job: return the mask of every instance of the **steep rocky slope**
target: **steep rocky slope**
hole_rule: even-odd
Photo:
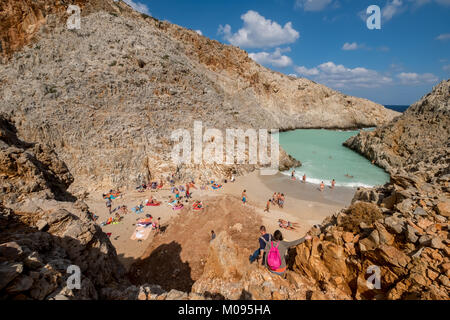
[[[434,181],[441,176],[450,173],[449,165],[450,151],[450,79],[440,83],[428,94],[408,108],[406,112],[392,122],[383,126],[372,132],[362,132],[346,141],[345,145],[365,156],[391,173],[403,170],[421,177],[429,182]]]
[[[73,187],[94,188],[132,185],[177,170],[170,157],[173,145],[171,134],[174,129],[185,128],[192,130],[194,120],[201,120],[206,128],[268,128],[286,129],[319,127],[338,128],[377,126],[390,120],[397,114],[369,101],[347,96],[305,79],[296,79],[269,70],[252,61],[245,51],[203,37],[194,32],[135,12],[123,3],[106,0],[64,2],[80,4],[83,8],[81,30],[69,31],[64,24],[67,17],[60,2],[29,1],[21,2],[3,0],[1,20],[3,54],[9,56],[0,67],[0,94],[3,98],[0,110],[12,115],[22,137],[28,141],[46,141],[67,164],[75,179]],[[195,178],[219,178],[225,175],[229,167],[203,164],[199,166],[180,167],[180,175]],[[296,164],[283,153],[282,168]],[[251,165],[238,168],[243,172],[252,170],[256,167]]]
[[[73,179],[65,164],[59,159],[53,151],[42,145],[26,143],[18,139],[15,127],[4,117],[0,115],[0,299],[99,299],[99,288],[115,286],[120,282],[124,273],[124,269],[117,259],[116,252],[108,238],[92,220],[86,205],[69,194],[67,190]],[[69,290],[66,281],[70,275],[66,269],[71,265],[77,265],[81,271],[81,290]]]

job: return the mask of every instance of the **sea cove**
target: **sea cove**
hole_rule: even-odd
[[[325,130],[326,129],[301,129],[292,131],[279,133],[280,144],[287,152],[302,163],[301,167],[295,169],[296,173],[296,177],[300,180],[304,173],[307,177],[307,182],[318,184],[322,181],[327,184],[330,184],[332,179],[336,179],[336,185],[341,186],[354,187],[382,185],[389,181],[389,175],[382,169],[374,165],[368,160],[355,152],[343,146],[342,143],[349,138],[358,134],[358,131]],[[290,176],[291,172],[284,172]]]

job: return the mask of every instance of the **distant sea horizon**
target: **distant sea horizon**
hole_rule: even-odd
[[[403,113],[404,112],[409,108],[409,105],[384,105],[386,108],[399,112]]]

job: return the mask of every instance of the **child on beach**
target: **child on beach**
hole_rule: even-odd
[[[334,189],[336,182],[334,178],[331,183],[331,189]]]
[[[324,189],[324,182],[322,181],[320,185],[320,191],[322,192]]]
[[[305,183],[306,181],[306,174],[304,174],[302,178],[302,182]]]
[[[281,194],[279,200],[279,207],[282,208],[284,207],[284,204],[285,198],[284,194]]]
[[[293,170],[291,174],[291,178],[292,180],[296,180],[295,175],[295,170]]]
[[[269,199],[266,204],[266,208],[265,208],[264,212],[268,212],[269,214],[270,207],[271,199]]]
[[[247,199],[246,191],[245,189],[242,193],[242,201],[245,206]]]

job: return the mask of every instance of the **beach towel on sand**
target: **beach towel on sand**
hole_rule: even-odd
[[[138,226],[135,230],[130,238],[132,240],[146,240],[149,236],[152,230],[152,228],[150,227],[145,228],[147,227]]]
[[[149,202],[145,205],[148,206],[159,206],[162,204],[160,203],[151,203]]]

